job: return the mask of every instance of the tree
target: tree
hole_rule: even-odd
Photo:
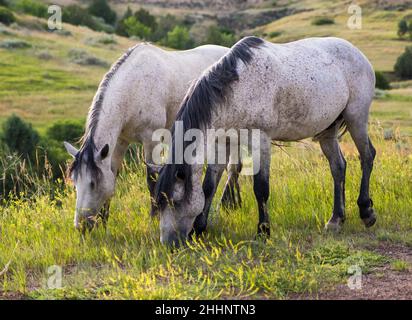
[[[38,133],[32,128],[31,124],[26,123],[22,119],[15,115],[11,115],[6,121],[3,125],[3,142],[8,148],[11,152],[15,152],[23,157],[27,159],[34,159],[36,147],[40,140]]]
[[[89,7],[88,8],[89,13],[94,16],[103,18],[106,23],[110,24],[114,24],[116,21],[116,12],[111,9],[107,2],[107,0],[93,0]]]
[[[173,30],[174,27],[180,24],[180,22],[176,17],[176,16],[169,14],[167,14],[167,15],[159,17],[157,23],[156,29],[152,35],[151,40],[154,41],[159,41],[166,38],[169,31]]]
[[[405,48],[405,52],[400,56],[398,58],[396,63],[394,67],[395,72],[399,77],[407,79],[412,79],[412,46]]]
[[[128,36],[124,22],[126,20],[130,17],[133,16],[133,13],[130,7],[128,5],[127,9],[122,17],[118,22],[116,28],[116,34],[117,34],[121,36]]]
[[[184,27],[180,26],[175,26],[173,30],[168,32],[164,44],[172,48],[179,49],[187,49],[193,47],[193,41],[190,37],[188,29]]]
[[[231,30],[220,28],[216,26],[211,26],[208,30],[206,43],[220,45],[228,47],[230,47],[236,42],[236,38],[235,34]]]
[[[140,38],[141,39],[148,39],[151,33],[151,29],[147,26],[146,26],[139,21],[137,20],[135,16],[131,16],[124,21],[126,32],[128,36],[136,36]]]
[[[383,72],[377,71],[375,71],[376,84],[376,88],[383,89],[381,90],[386,90],[390,89],[390,84]]]
[[[156,30],[157,25],[155,16],[151,15],[150,12],[142,8],[140,9],[134,13],[134,15],[137,21],[138,21],[142,24],[150,28],[152,33],[153,32]]]
[[[398,35],[399,37],[403,37],[408,31],[408,25],[406,20],[404,19],[403,19],[399,21],[398,26]]]

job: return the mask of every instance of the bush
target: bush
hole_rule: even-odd
[[[116,21],[116,12],[111,9],[107,2],[107,0],[93,0],[89,7],[88,8],[88,12],[92,15],[102,18],[106,23],[110,24],[114,24]]]
[[[398,35],[399,37],[403,37],[408,31],[408,25],[406,20],[405,19],[401,19],[403,20],[399,21],[398,26]]]
[[[212,44],[220,45],[228,47],[230,47],[234,44],[235,44],[237,40],[235,34],[231,30],[220,28],[216,26],[211,26],[208,30],[206,41],[207,43]]]
[[[86,26],[94,30],[98,30],[98,26],[96,22],[86,9],[84,9],[81,7],[77,5],[71,5],[64,7],[62,17],[63,22],[64,22],[75,25],[81,25]]]
[[[412,79],[412,46],[405,48],[405,52],[400,56],[399,56],[395,65],[394,68],[396,75],[402,78],[408,79]]]
[[[12,23],[16,21],[15,17],[12,12],[8,9],[4,7],[0,7],[0,22],[6,25],[10,25]]]
[[[108,63],[107,62],[89,54],[86,51],[78,49],[71,49],[68,54],[69,57],[71,61],[77,64],[82,65],[100,66],[104,67],[108,67]]]
[[[376,85],[375,87],[379,89],[386,90],[390,89],[390,84],[383,72],[375,71]]]
[[[272,32],[271,32],[268,34],[269,38],[274,38],[279,36],[283,33],[279,31],[274,31]]]
[[[46,5],[40,2],[32,0],[19,0],[14,3],[13,8],[17,11],[27,14],[42,18],[46,18],[48,15],[48,9]]]
[[[137,21],[138,21],[142,24],[150,28],[151,32],[153,32],[156,30],[157,26],[156,20],[155,16],[151,15],[150,12],[142,8],[140,9],[134,13],[134,15]]]
[[[138,21],[135,16],[131,16],[124,21],[124,25],[126,30],[127,35],[130,37],[135,36],[141,39],[148,39],[151,34],[151,29],[147,26]]]
[[[173,30],[168,32],[166,38],[163,42],[164,45],[175,49],[188,49],[192,47],[193,47],[194,43],[192,39],[190,37],[188,29],[185,27],[179,26],[175,26]]]
[[[317,17],[319,18],[315,18],[312,22],[312,25],[320,26],[321,25],[328,25],[333,24],[335,23],[333,18],[323,17]]]
[[[177,17],[173,15],[169,14],[167,14],[167,15],[159,17],[157,23],[156,28],[151,37],[151,40],[156,42],[166,38],[167,37],[167,33],[174,29],[177,25],[181,25],[181,23]]]
[[[60,120],[53,124],[52,126],[48,128],[46,134],[47,138],[54,140],[61,143],[64,141],[67,141],[73,143],[79,140],[82,135],[84,130],[84,126],[81,122],[70,120]]]
[[[31,47],[31,44],[23,40],[15,39],[6,39],[0,42],[0,48],[11,49],[23,49]]]
[[[7,146],[9,150],[26,159],[34,159],[36,146],[38,145],[40,138],[37,132],[32,128],[31,124],[27,123],[17,116],[12,114],[6,121],[3,125],[3,134],[2,139],[4,144]]]
[[[0,6],[7,7],[9,5],[7,0],[0,0]]]
[[[133,16],[133,13],[129,6],[128,7],[121,19],[118,22],[116,26],[115,33],[121,36],[128,36],[125,24],[124,25],[124,21],[128,19],[129,17]]]

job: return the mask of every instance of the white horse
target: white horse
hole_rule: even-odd
[[[334,181],[334,201],[333,214],[327,225],[328,229],[339,229],[345,218],[345,198],[344,191],[346,164],[338,143],[339,130],[344,124],[350,133],[360,154],[363,175],[358,203],[361,217],[367,228],[377,221],[369,194],[369,183],[375,152],[367,133],[369,108],[374,95],[375,77],[371,64],[361,52],[347,41],[336,38],[311,38],[285,44],[274,44],[255,37],[249,37],[241,40],[221,59],[199,78],[188,91],[176,120],[182,121],[184,130],[199,128],[206,134],[206,129],[260,129],[260,135],[260,170],[254,177],[253,187],[258,206],[259,215],[258,234],[270,235],[267,203],[269,192],[270,152],[271,140],[292,141],[313,137],[319,140],[322,150],[329,162]],[[164,166],[160,172],[156,186],[156,199],[160,212],[160,223],[161,239],[163,243],[176,245],[187,237],[192,228],[204,230],[206,222],[208,205],[213,197],[218,179],[225,165],[219,164],[210,165],[212,176],[208,178],[208,188],[201,188],[202,165],[176,164],[172,162],[176,155],[171,152],[171,163]],[[184,149],[191,143],[183,144]],[[169,150],[175,150],[173,145]]]
[[[170,128],[184,96],[192,81],[227,52],[228,48],[212,45],[207,45],[185,51],[166,51],[150,44],[142,43],[128,50],[112,67],[101,82],[90,109],[85,132],[80,150],[65,142],[66,149],[75,159],[70,168],[70,176],[74,182],[77,194],[74,224],[79,229],[81,220],[86,220],[89,228],[93,226],[97,217],[101,216],[105,225],[108,218],[108,204],[115,190],[116,176],[128,146],[132,142],[142,142],[147,165],[147,181],[151,195],[153,194],[156,166],[152,165],[152,151],[157,142],[152,141],[152,133],[159,128]],[[236,177],[235,173],[229,176]]]

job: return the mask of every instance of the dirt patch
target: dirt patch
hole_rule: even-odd
[[[341,284],[331,290],[326,291],[322,291],[315,295],[311,296],[302,296],[290,297],[293,299],[310,299],[333,300],[412,300],[412,248],[407,246],[383,242],[376,247],[366,248],[379,254],[393,259],[406,261],[409,265],[408,270],[398,271],[393,270],[390,262],[381,267],[372,269],[370,273],[362,275],[362,285],[360,289],[350,289],[347,284]]]

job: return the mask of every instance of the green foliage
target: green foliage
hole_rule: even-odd
[[[14,14],[8,9],[4,7],[0,7],[0,23],[2,23],[6,25],[10,25],[12,23],[16,21]]]
[[[77,64],[82,65],[95,66],[108,67],[109,64],[105,61],[86,52],[86,51],[79,49],[71,49],[68,54],[70,61]]]
[[[46,5],[38,1],[30,0],[17,0],[13,5],[13,7],[16,11],[31,15],[42,18],[46,18],[48,15],[48,10]]]
[[[384,90],[386,90],[390,89],[390,84],[388,80],[384,74],[384,73],[379,71],[375,71],[376,84],[376,88]]]
[[[89,13],[94,16],[103,18],[106,23],[110,24],[114,24],[116,21],[116,12],[112,10],[107,2],[107,0],[93,0],[88,8]]]
[[[125,28],[126,32],[128,36],[135,36],[141,39],[148,39],[151,33],[151,29],[147,26],[146,26],[139,21],[137,20],[135,16],[132,16],[123,21]]]
[[[113,26],[107,24],[103,18],[91,15],[87,9],[85,9],[78,5],[73,4],[63,7],[62,21],[73,25],[84,26],[96,31],[103,31],[111,34],[114,30]]]
[[[233,31],[215,26],[211,26],[208,30],[206,40],[207,43],[212,44],[220,45],[224,46],[229,47],[236,43],[237,39]]]
[[[23,49],[31,47],[31,44],[23,40],[17,39],[6,39],[0,42],[0,48],[11,49]]]
[[[405,52],[401,54],[398,58],[394,67],[395,72],[399,77],[407,79],[412,79],[412,46],[410,46],[405,48]]]
[[[0,0],[0,6],[7,7],[9,4],[7,0]]]
[[[398,35],[399,37],[403,37],[408,31],[408,25],[406,20],[404,19],[403,19],[399,21],[398,26]]]
[[[115,31],[115,33],[121,36],[128,36],[125,24],[124,25],[124,21],[128,19],[129,17],[133,16],[133,13],[130,7],[128,5],[127,9],[122,17],[117,23]]]
[[[325,17],[316,17],[312,22],[312,24],[317,26],[326,25],[330,25],[335,23],[333,18]]]
[[[172,30],[167,33],[167,37],[163,40],[163,44],[166,46],[176,49],[181,49],[179,50],[187,49],[193,47],[194,43],[194,42],[191,38],[189,32],[187,28],[182,26],[175,26],[173,30]]]
[[[47,129],[46,136],[50,139],[54,140],[61,143],[64,141],[67,141],[72,143],[78,141],[81,137],[83,133],[84,129],[84,124],[78,121],[70,120],[59,120]]]
[[[142,8],[140,9],[134,13],[134,17],[135,16],[137,21],[138,21],[142,24],[150,28],[152,33],[153,32],[156,30],[157,26],[156,20],[155,16],[151,15],[150,12]]]
[[[158,19],[156,28],[151,38],[152,41],[161,41],[161,40],[166,38],[167,37],[167,33],[172,30],[178,25],[182,24],[180,20],[175,16],[170,14],[168,14],[164,16],[160,16]]]
[[[3,142],[7,146],[10,151],[16,153],[26,159],[35,159],[35,154],[36,146],[38,145],[40,138],[37,132],[32,128],[31,124],[27,123],[17,116],[13,115],[7,119],[3,125],[3,134],[2,138]]]

